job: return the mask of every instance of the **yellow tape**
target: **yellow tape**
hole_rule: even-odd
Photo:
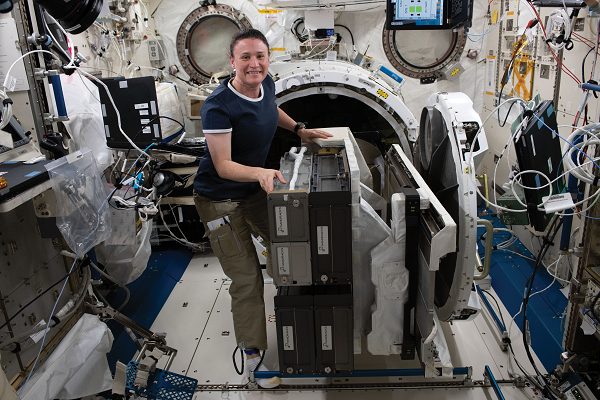
[[[274,51],[286,51],[286,48],[272,48],[269,50]]]
[[[492,24],[496,24],[498,20],[499,12],[499,10],[492,10],[491,13],[491,22]]]
[[[259,9],[258,12],[262,14],[275,14],[283,12],[282,10],[264,9]]]

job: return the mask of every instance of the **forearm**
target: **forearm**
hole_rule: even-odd
[[[214,164],[218,174],[221,178],[230,180],[238,182],[255,182],[259,180],[259,173],[262,168],[256,167],[252,167],[243,165],[230,160],[224,160]]]

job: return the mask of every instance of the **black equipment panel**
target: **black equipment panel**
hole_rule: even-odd
[[[278,288],[278,294],[274,299],[275,307],[280,373],[284,375],[314,374],[315,368],[315,345],[314,326],[313,299],[308,286],[283,286]]]

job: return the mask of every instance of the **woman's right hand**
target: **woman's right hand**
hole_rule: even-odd
[[[273,191],[273,179],[277,179],[284,184],[288,183],[284,180],[280,171],[271,169],[261,169],[263,168],[259,169],[258,168],[257,179],[261,186],[263,190],[267,193]]]

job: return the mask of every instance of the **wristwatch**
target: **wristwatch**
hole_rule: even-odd
[[[294,133],[298,133],[299,130],[305,128],[306,128],[306,123],[301,122],[297,122],[294,128]]]

